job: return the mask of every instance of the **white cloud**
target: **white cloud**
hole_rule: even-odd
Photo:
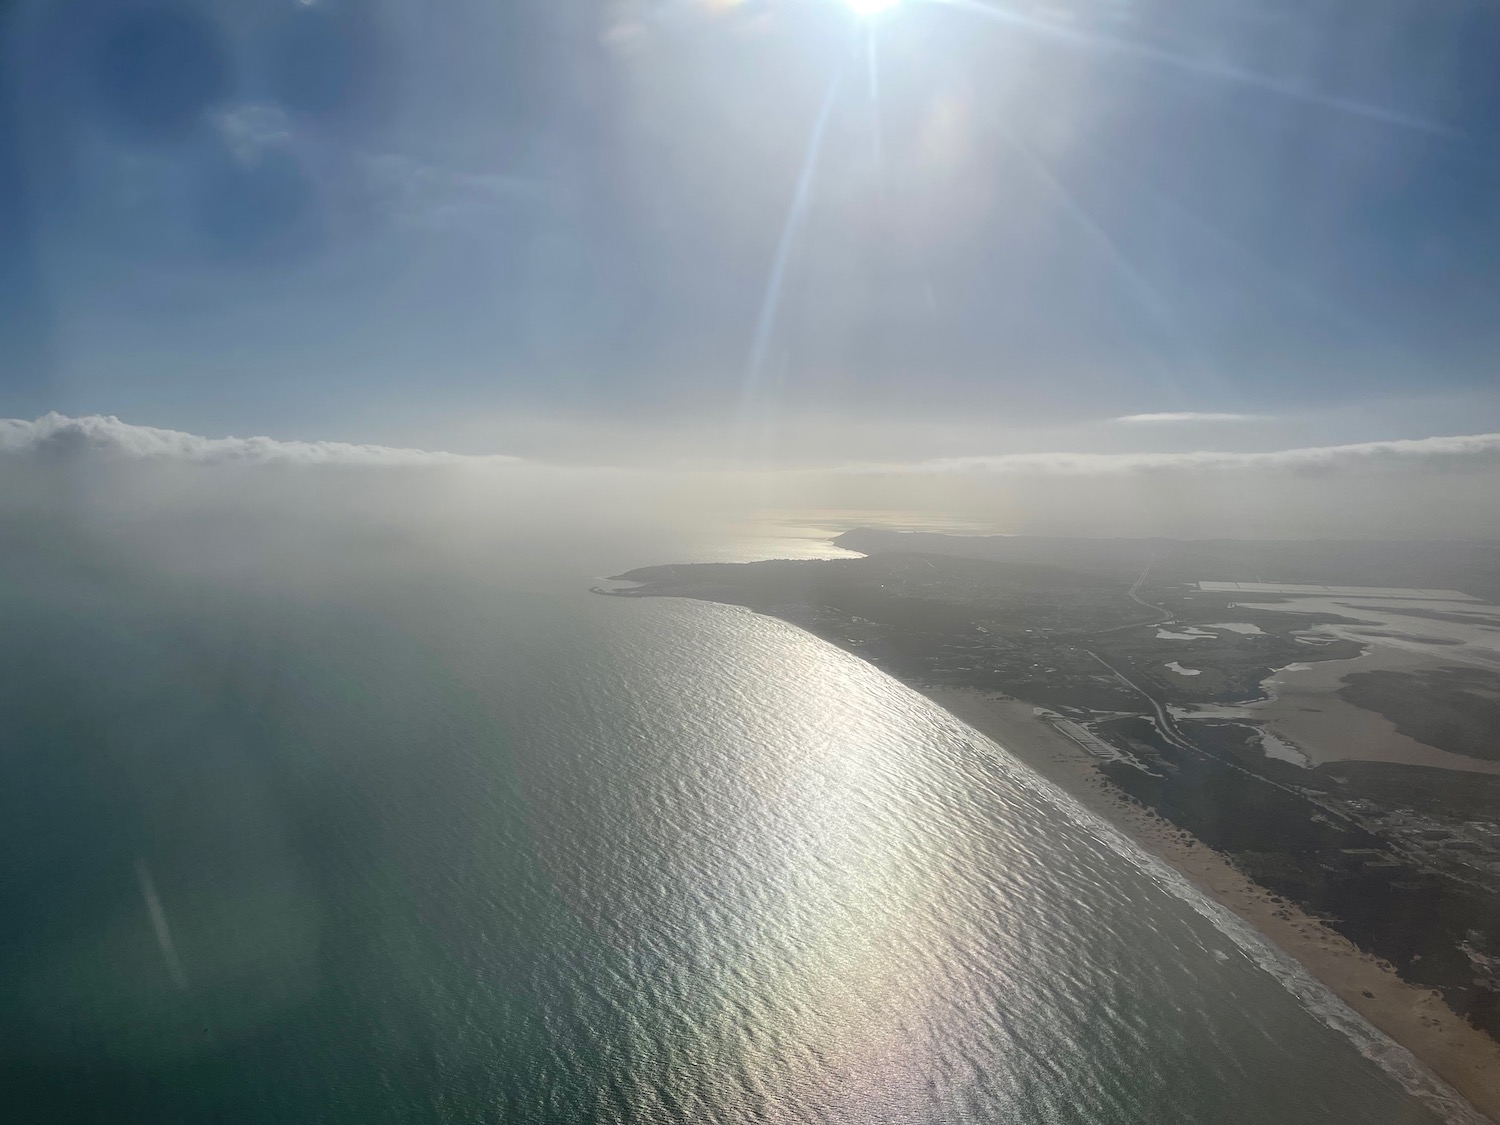
[[[94,455],[150,460],[166,459],[198,463],[274,463],[391,466],[516,464],[521,459],[501,455],[475,456],[373,445],[330,442],[282,441],[262,436],[243,438],[208,438],[178,431],[128,424],[113,416],[97,415],[73,418],[52,412],[34,421],[0,418],[0,455],[65,459]]]
[[[359,161],[370,189],[395,222],[412,226],[445,228],[469,226],[521,201],[534,202],[543,197],[545,184],[519,176],[462,172],[430,165],[395,152],[362,156]]]
[[[266,149],[287,147],[294,141],[292,125],[287,113],[275,104],[261,103],[242,103],[218,112],[213,120],[234,157],[242,164],[253,164]]]
[[[274,103],[243,102],[220,111],[212,119],[226,147],[237,162],[250,167],[270,150],[295,151],[303,168],[315,172],[329,191],[375,205],[396,225],[424,227],[459,227],[481,223],[498,211],[522,201],[533,203],[547,195],[547,184],[520,176],[469,172],[429,164],[402,153],[339,148],[322,144],[307,134],[285,110]]]
[[[1263,420],[1264,416],[1260,415],[1220,412],[1165,412],[1161,413],[1144,413],[1122,416],[1112,419],[1113,422],[1131,424],[1219,423],[1256,421]]]
[[[908,465],[868,464],[851,467],[848,471],[867,473],[915,472],[936,473],[985,473],[1019,475],[1110,475],[1137,472],[1269,471],[1316,472],[1368,469],[1459,469],[1500,466],[1500,433],[1372,442],[1260,452],[1199,451],[1162,453],[1029,453],[935,459]]]
[[[1226,472],[1456,471],[1500,467],[1500,432],[1252,452],[1213,451],[1100,453],[1054,452],[981,455],[902,462],[865,462],[832,470],[834,474],[989,474],[1019,476],[1116,476],[1129,473]],[[210,438],[173,430],[128,424],[113,416],[70,417],[54,412],[33,421],[0,418],[0,456],[64,460],[91,456],[211,464],[282,464],[392,466],[488,466],[525,464],[524,459],[505,455],[473,455],[366,444],[284,441],[262,436]]]

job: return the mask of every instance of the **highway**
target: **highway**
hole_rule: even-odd
[[[1095,630],[1085,630],[1077,635],[1092,636],[1127,629],[1170,624],[1174,619],[1174,615],[1163,607],[1147,601],[1140,597],[1138,593],[1156,560],[1154,556],[1146,565],[1127,593],[1131,600],[1157,614],[1156,621],[1137,621]]]
[[[1197,747],[1182,734],[1175,721],[1162,703],[1152,694],[1130,679],[1108,662],[1091,650],[1084,650],[1090,656],[1101,664],[1130,689],[1147,699],[1155,714],[1158,728],[1164,739],[1181,749],[1191,752],[1200,753]]]
[[[1096,653],[1086,649],[1086,653],[1105,667],[1120,681],[1135,692],[1148,700],[1155,714],[1158,728],[1164,739],[1181,749],[1196,753],[1201,753],[1195,745],[1182,734],[1174,719],[1163,704],[1152,694],[1133,681]],[[1116,629],[1168,624],[1174,619],[1173,614],[1162,606],[1151,603],[1140,597],[1138,592],[1144,583],[1156,560],[1154,555],[1147,563],[1127,593],[1131,600],[1159,615],[1156,622],[1135,623],[1097,631],[1107,633]]]
[[[1173,615],[1163,607],[1147,601],[1140,597],[1138,592],[1145,581],[1156,560],[1154,555],[1147,563],[1134,583],[1128,591],[1128,596],[1139,605],[1152,610],[1160,615],[1160,620],[1155,624],[1163,624],[1169,622],[1173,619]]]

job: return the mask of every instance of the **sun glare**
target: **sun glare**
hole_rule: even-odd
[[[871,16],[895,7],[901,0],[844,0],[859,16]]]

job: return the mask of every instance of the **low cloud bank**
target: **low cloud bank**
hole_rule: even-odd
[[[1139,474],[1256,471],[1311,473],[1350,471],[1459,471],[1500,467],[1500,432],[1360,443],[1259,452],[1210,451],[1099,453],[1058,452],[979,455],[901,462],[870,462],[833,468],[832,474],[958,474],[1073,477]],[[0,418],[0,455],[54,462],[95,457],[208,464],[280,464],[398,466],[503,466],[530,463],[507,455],[471,455],[364,444],[284,441],[261,436],[208,438],[179,431],[129,424],[113,416],[72,417],[51,413],[33,421]]]
[[[148,460],[172,460],[205,464],[268,463],[394,466],[485,464],[517,464],[521,459],[501,455],[474,456],[372,445],[325,442],[282,441],[263,436],[208,438],[179,431],[129,424],[113,416],[96,415],[74,418],[53,412],[33,421],[0,418],[0,455],[63,460],[91,455]]]
[[[1316,472],[1376,470],[1459,470],[1500,466],[1500,433],[1371,442],[1262,452],[1197,451],[1168,453],[1033,453],[934,459],[907,465],[860,465],[849,470],[859,472],[979,473],[1013,475],[1114,475],[1134,473],[1251,471]]]
[[[1121,416],[1113,419],[1114,422],[1131,424],[1219,423],[1261,421],[1266,419],[1263,415],[1221,412],[1163,412],[1161,413],[1143,413]]]

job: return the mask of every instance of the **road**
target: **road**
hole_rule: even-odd
[[[1189,739],[1162,702],[1095,652],[1085,649],[1086,653],[1107,669],[1122,683],[1149,702],[1156,719],[1156,726],[1163,739],[1180,749],[1216,762],[1252,779],[1309,801],[1336,820],[1347,825],[1362,826],[1348,812],[1325,803],[1312,794],[1301,789],[1269,778],[1227,758],[1206,752]],[[1153,623],[1137,623],[1100,630],[1095,635],[1121,628],[1137,628],[1152,624],[1165,625],[1174,620],[1174,615],[1163,607],[1144,600],[1138,593],[1156,560],[1154,556],[1146,565],[1128,592],[1129,597],[1136,603],[1157,613],[1160,619]]]
[[[1162,703],[1152,694],[1130,679],[1108,662],[1091,650],[1084,650],[1090,656],[1104,666],[1119,680],[1150,703],[1156,717],[1158,729],[1164,738],[1180,749],[1196,753],[1200,752],[1196,746],[1182,734],[1175,721]]]
[[[1156,560],[1154,555],[1147,563],[1138,577],[1128,591],[1128,596],[1139,605],[1152,610],[1160,616],[1160,620],[1155,624],[1163,624],[1169,622],[1173,619],[1172,613],[1163,607],[1147,601],[1140,597],[1138,592],[1145,581]]]
[[[1181,749],[1197,753],[1202,753],[1182,732],[1162,702],[1093,651],[1084,650],[1094,659],[1104,666],[1119,680],[1150,703],[1156,717],[1158,729],[1164,739]],[[1159,619],[1154,622],[1139,622],[1097,631],[1103,633],[1122,628],[1137,628],[1145,626],[1167,624],[1174,620],[1174,615],[1163,607],[1147,601],[1138,594],[1156,560],[1154,555],[1147,563],[1127,593],[1131,600],[1157,614]]]
[[[1126,593],[1131,600],[1155,613],[1158,619],[1152,621],[1137,621],[1095,630],[1086,630],[1074,635],[1093,636],[1126,629],[1141,628],[1153,625],[1159,626],[1169,624],[1175,619],[1174,615],[1163,607],[1147,601],[1140,597],[1138,593],[1157,558],[1152,557]]]

